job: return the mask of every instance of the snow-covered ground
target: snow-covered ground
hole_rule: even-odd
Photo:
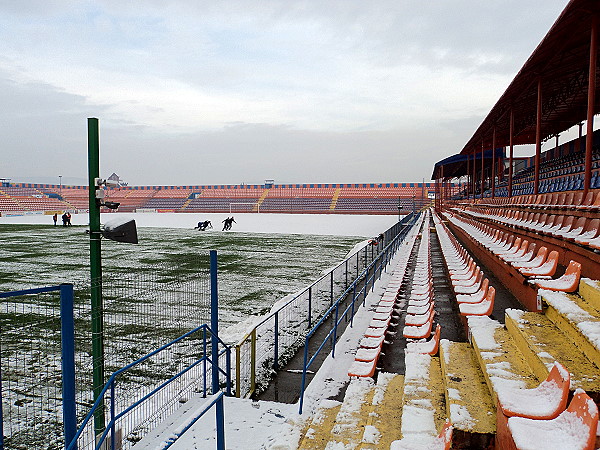
[[[135,218],[137,227],[193,228],[199,221],[211,220],[214,229],[207,232],[221,231],[223,225],[222,221],[229,216],[233,216],[236,222],[232,228],[232,232],[247,232],[351,236],[363,236],[368,237],[375,236],[395,224],[398,220],[398,215],[374,215],[278,214],[250,213],[240,214],[236,213],[231,215],[223,213],[212,214],[206,213],[111,213],[102,215],[102,223],[120,216]],[[0,224],[53,224],[51,215],[35,214],[23,216],[0,217]],[[72,225],[86,225],[88,221],[88,214],[73,214],[72,219]]]
[[[336,355],[335,359],[329,355],[308,387],[305,393],[302,415],[298,414],[298,404],[287,404],[232,398],[225,398],[225,437],[227,449],[257,450],[261,449],[292,450],[298,447],[301,431],[305,421],[311,419],[318,406],[328,402],[336,402],[327,399],[336,396],[349,380],[348,370],[353,361],[358,344],[373,314],[371,307],[377,303],[383,294],[392,274],[383,272],[381,279],[376,282],[373,291],[367,296],[366,305],[357,312],[353,326],[347,328],[336,346]],[[163,443],[171,437],[172,433],[192,418],[202,405],[202,399],[191,399],[188,407],[184,406],[135,446],[140,449],[153,449],[162,448]],[[213,408],[198,421],[171,446],[175,449],[202,449],[215,448],[216,442],[215,412]],[[398,252],[388,267],[395,267],[402,252]]]

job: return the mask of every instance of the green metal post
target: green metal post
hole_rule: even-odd
[[[104,385],[104,361],[103,328],[102,284],[100,218],[100,208],[96,198],[96,192],[97,188],[95,180],[99,177],[99,130],[97,118],[88,118],[88,164],[89,186],[89,210],[90,244],[91,305],[93,376],[93,386],[94,402],[98,397]],[[105,427],[104,407],[103,402],[96,411],[94,418],[95,435],[102,433]]]

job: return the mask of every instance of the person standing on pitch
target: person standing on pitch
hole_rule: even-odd
[[[230,230],[232,227],[232,223],[238,223],[236,222],[235,221],[233,215],[230,219],[229,217],[229,221],[227,230]]]
[[[57,225],[57,214],[56,212],[53,216],[54,227],[55,226]]]

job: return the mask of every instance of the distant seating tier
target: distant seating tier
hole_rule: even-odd
[[[163,186],[126,186],[106,189],[105,199],[120,203],[118,211],[135,211],[139,209],[178,212],[254,212],[295,213],[388,214],[409,213],[429,205],[428,192],[433,187],[428,184],[388,183],[384,184],[339,184],[265,185]],[[0,213],[4,212],[59,210],[87,210],[89,205],[88,189],[84,186],[67,186],[11,184],[0,189]]]

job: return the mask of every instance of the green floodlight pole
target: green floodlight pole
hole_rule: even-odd
[[[97,186],[96,181],[99,176],[99,130],[97,118],[88,118],[88,163],[89,185],[89,210],[90,244],[91,304],[92,346],[93,372],[93,386],[94,402],[100,396],[104,383],[104,361],[103,328],[102,283],[100,217],[100,207],[96,197]],[[101,403],[94,416],[94,427],[96,436],[104,431],[105,427],[104,405]]]

